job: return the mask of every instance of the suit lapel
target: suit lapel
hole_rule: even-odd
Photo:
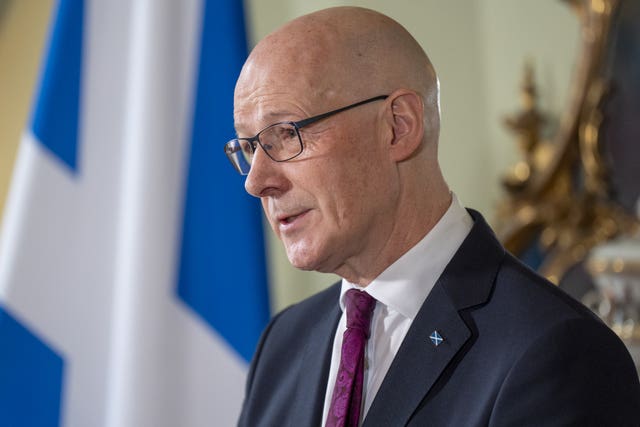
[[[452,307],[442,287],[436,285],[426,300],[406,336],[382,384],[366,417],[364,426],[369,427],[374,426],[405,425],[409,418],[447,366],[472,334],[460,318],[456,309]],[[428,337],[435,329],[445,340],[436,347]]]
[[[472,332],[460,315],[460,311],[485,302],[489,297],[499,265],[504,255],[504,250],[478,212],[470,211],[475,221],[473,228],[439,279],[422,306],[391,365],[364,421],[364,427],[396,425],[406,425],[415,411],[431,390],[436,392],[433,386],[441,377],[444,382],[448,373],[455,369],[456,361],[465,355],[465,344],[472,345]],[[436,347],[429,337],[436,330],[445,340]]]
[[[297,388],[298,397],[291,413],[291,426],[303,426],[320,425],[322,418],[328,375],[335,332],[341,313],[338,302],[340,288],[337,286],[337,295],[333,303],[333,307],[329,309],[327,314],[317,322],[315,327],[309,333],[309,338],[303,353]]]

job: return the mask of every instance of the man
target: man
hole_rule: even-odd
[[[342,7],[320,11],[297,19],[263,39],[250,54],[238,80],[235,93],[235,124],[238,136],[224,147],[237,171],[247,174],[245,190],[261,199],[268,222],[284,244],[290,263],[301,269],[337,273],[343,282],[279,313],[263,333],[248,376],[246,397],[239,426],[316,426],[321,425],[410,426],[640,425],[640,388],[631,358],[618,338],[583,307],[517,261],[502,248],[479,213],[463,209],[446,184],[438,164],[439,107],[437,75],[423,50],[405,29],[386,16],[361,8]]]

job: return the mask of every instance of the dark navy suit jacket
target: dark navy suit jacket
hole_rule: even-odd
[[[481,216],[473,210],[474,226],[428,296],[408,332],[364,420],[364,427],[385,426],[640,426],[640,386],[631,358],[620,340],[586,308],[537,275],[505,251]],[[274,318],[264,332],[251,365],[243,408],[239,423],[241,427],[320,426],[334,336],[340,313],[338,301],[341,286],[337,284],[324,291],[283,311]],[[435,329],[445,338],[437,348],[428,337]]]

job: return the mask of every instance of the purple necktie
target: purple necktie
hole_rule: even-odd
[[[349,289],[345,295],[345,302],[347,317],[347,328],[344,333],[341,354],[341,359],[325,427],[358,427],[361,409],[364,369],[364,357],[366,342],[369,336],[371,319],[376,300],[366,293],[355,289]]]

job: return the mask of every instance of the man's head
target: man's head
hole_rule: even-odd
[[[275,122],[300,120],[380,95],[388,96],[331,116],[299,129],[303,150],[297,157],[285,162],[274,162],[259,145],[255,152],[245,186],[249,193],[260,198],[271,226],[283,242],[290,261],[298,268],[337,273],[353,282],[365,285],[425,235],[449,205],[449,193],[437,163],[437,143],[439,128],[438,82],[432,66],[423,50],[407,31],[392,19],[371,10],[349,7],[324,10],[298,18],[263,39],[250,54],[236,85],[234,108],[235,125],[239,137],[250,137]]]

